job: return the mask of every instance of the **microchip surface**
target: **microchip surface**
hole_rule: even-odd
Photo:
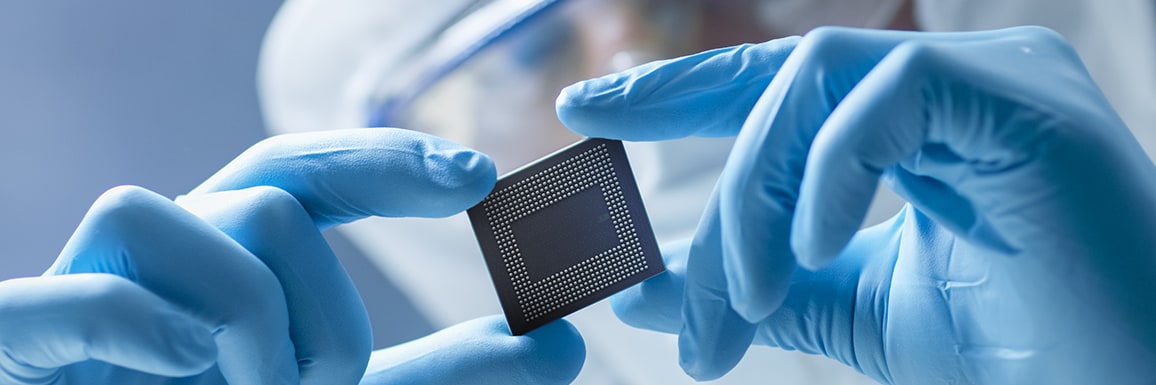
[[[664,271],[661,257],[622,143],[616,140],[590,138],[577,143],[511,173],[498,181],[493,191],[477,205],[467,211],[495,286],[509,326],[513,335],[522,335],[538,327],[567,315]]]

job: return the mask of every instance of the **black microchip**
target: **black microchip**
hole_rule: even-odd
[[[569,314],[664,271],[660,254],[622,143],[616,140],[586,139],[500,178],[491,194],[467,211],[485,258],[511,331],[515,335],[522,335],[540,326]]]

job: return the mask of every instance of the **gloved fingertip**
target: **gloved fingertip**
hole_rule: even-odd
[[[585,343],[579,332],[572,324],[565,320],[558,320],[534,330],[521,337],[529,340],[533,354],[527,354],[528,363],[542,380],[542,383],[555,383],[564,384],[572,382],[578,375],[584,365],[586,354]]]
[[[437,200],[429,203],[428,211],[422,213],[422,216],[433,217],[442,217],[455,214],[479,202],[492,191],[497,179],[496,165],[491,158],[483,153],[462,147],[441,149],[427,153],[425,158],[426,168],[430,180],[437,188]]]
[[[632,327],[672,334],[677,334],[682,325],[681,314],[681,309],[683,286],[680,279],[666,272],[616,294],[610,298],[610,304],[613,311],[619,320]]]
[[[786,290],[789,285],[790,276],[783,278],[783,284],[772,288],[767,288],[751,294],[743,294],[755,291],[750,289],[741,291],[731,290],[729,294],[731,298],[732,307],[738,315],[748,322],[754,324],[760,322],[768,317],[781,306],[786,296]]]
[[[665,243],[660,246],[666,271],[639,284],[628,288],[610,297],[610,306],[619,320],[632,327],[672,334],[677,334],[682,326],[682,316],[681,312],[685,287],[686,267],[690,244],[690,238],[680,241]]]
[[[615,102],[624,97],[624,92],[619,85],[621,83],[619,74],[612,74],[600,78],[590,79],[573,84],[562,89],[555,102],[556,113],[560,121],[568,128],[582,135],[593,137],[615,137],[609,132],[603,128],[614,128],[613,118],[620,114]]]
[[[717,299],[696,300],[688,299],[684,312],[684,324],[678,338],[679,356],[680,365],[687,374],[699,381],[706,381],[720,378],[736,366],[743,357],[754,339],[756,326],[745,321],[732,310],[729,304]]]
[[[700,358],[693,349],[682,349],[680,344],[679,365],[687,375],[699,382],[715,380],[720,378],[730,371],[730,367],[724,368],[714,364],[708,360]]]
[[[798,264],[807,270],[816,271],[826,266],[835,260],[860,227],[875,191],[876,177],[871,175],[864,179],[862,186],[846,187],[853,178],[827,174],[804,180],[791,226],[790,247]],[[840,190],[824,188],[833,183],[822,178],[835,178],[844,184]],[[815,174],[821,174],[816,171],[808,170]],[[845,191],[850,193],[838,194]]]
[[[790,236],[790,245],[799,266],[811,271],[816,271],[828,265],[841,253],[847,242],[854,233],[855,229],[844,229],[845,225],[839,226],[833,224],[821,225],[816,224],[813,219],[817,214],[809,214],[804,211],[800,211],[795,218],[792,232]]]
[[[739,218],[738,222],[722,231],[729,247],[722,247],[725,276],[726,294],[731,307],[741,318],[752,324],[760,322],[780,307],[786,297],[794,271],[797,267],[794,255],[788,251],[789,246],[780,242],[769,240],[759,234],[751,234],[733,230],[757,224],[749,218]]]
[[[684,359],[680,355],[680,365],[686,374],[696,381],[702,382],[715,380],[725,375],[725,372],[719,373],[716,371],[706,368],[695,360],[691,359]]]
[[[486,154],[467,148],[450,148],[430,153],[427,157],[428,161],[433,163],[428,165],[436,182],[450,189],[463,189],[470,193],[484,195],[489,193],[497,178],[495,165],[492,159]]]
[[[651,318],[645,311],[645,302],[642,294],[640,285],[635,285],[615,294],[610,297],[610,303],[612,310],[618,319],[630,326],[638,328],[645,328],[645,321]]]
[[[836,242],[832,242],[814,241],[806,239],[795,241],[799,238],[792,235],[792,248],[796,255],[798,264],[805,269],[812,271],[816,271],[821,269],[830,264],[839,254],[844,246],[843,244]]]

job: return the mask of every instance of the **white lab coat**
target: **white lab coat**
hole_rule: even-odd
[[[362,0],[288,0],[270,31],[262,55],[260,86],[264,111],[273,133],[360,126],[366,76],[411,47],[403,45],[380,46],[382,33],[428,33],[444,15],[394,12],[402,2]],[[923,29],[934,31],[980,30],[1027,24],[1043,25],[1056,30],[1069,39],[1085,61],[1091,73],[1150,154],[1156,154],[1156,38],[1154,3],[1146,0],[1119,0],[1108,2],[1085,0],[933,0],[917,2],[917,22]],[[461,215],[445,219],[368,219],[342,228],[351,240],[369,254],[374,263],[410,297],[421,312],[439,328],[501,310],[467,219]],[[660,242],[690,237],[730,145],[729,139],[691,139],[660,143],[630,143],[628,149],[650,215]],[[579,329],[587,342],[587,363],[576,384],[690,384],[694,382],[679,370],[675,337],[631,328],[617,321],[605,301],[568,317]],[[868,384],[874,382],[829,359],[755,346],[735,371],[715,383],[726,384]],[[892,195],[882,192],[868,218],[871,224],[887,218],[902,202]],[[462,0],[432,0],[426,10],[460,5]]]

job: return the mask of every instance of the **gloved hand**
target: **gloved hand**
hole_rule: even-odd
[[[627,324],[679,334],[681,366],[697,379],[723,376],[753,342],[829,356],[887,384],[1141,384],[1156,380],[1156,170],[1096,86],[1070,46],[1051,30],[1028,27],[977,33],[925,33],[824,28],[804,36],[716,50],[669,61],[653,63],[568,87],[558,99],[558,114],[567,126],[585,135],[636,140],[659,140],[689,136],[738,136],[694,239],[683,255],[668,247],[669,272],[615,297],[613,306]],[[891,221],[863,231],[858,230],[880,179],[912,203]]]
[[[3,384],[353,384],[363,380],[365,384],[408,383],[486,382],[568,383],[581,367],[585,348],[573,327],[562,321],[521,337],[512,337],[499,317],[471,321],[419,340],[374,354],[372,371],[366,375],[372,340],[367,315],[355,289],[320,234],[320,230],[368,216],[445,216],[467,209],[491,190],[496,176],[491,160],[482,154],[424,134],[396,129],[361,129],[275,137],[257,144],[176,203],[136,186],[111,189],[94,204],[56,262],[43,277],[12,280],[0,284],[0,380]]]

